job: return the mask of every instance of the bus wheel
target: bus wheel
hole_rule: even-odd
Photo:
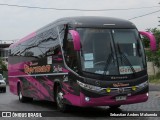
[[[66,112],[68,107],[69,106],[64,103],[63,94],[62,90],[60,85],[58,85],[56,91],[56,100],[57,108],[62,112]]]
[[[22,90],[19,84],[18,89],[18,91],[19,101],[24,103],[25,102],[29,102],[33,100],[33,98],[26,97],[22,95]]]
[[[114,106],[109,106],[111,110],[112,109],[116,109],[120,107],[122,105],[112,105]]]
[[[4,87],[3,92],[6,93],[6,88],[5,89]]]

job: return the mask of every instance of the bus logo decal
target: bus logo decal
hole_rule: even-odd
[[[119,93],[123,93],[124,92],[124,88],[119,88],[119,91],[118,89]]]
[[[129,83],[115,83],[114,82],[113,87],[125,87],[129,86]]]
[[[35,73],[41,73],[46,72],[50,72],[51,68],[51,66],[50,65],[46,65],[40,66],[31,67],[25,64],[24,67],[24,72],[28,74]]]

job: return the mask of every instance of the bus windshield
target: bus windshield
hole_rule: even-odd
[[[144,53],[143,47],[139,37],[138,32],[136,29],[113,29],[83,28],[78,28],[77,31],[78,31],[80,35],[82,48],[81,51],[81,59],[82,69],[84,72],[88,72],[97,74],[110,75],[131,74],[142,71],[146,67],[146,63]]]

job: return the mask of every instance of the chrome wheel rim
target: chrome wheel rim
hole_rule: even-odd
[[[56,99],[57,99],[57,105],[61,108],[63,108],[63,93],[62,92],[58,92]]]
[[[20,90],[19,93],[19,99],[22,100],[22,94]]]

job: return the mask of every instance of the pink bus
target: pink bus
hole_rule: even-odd
[[[34,32],[13,44],[9,48],[9,62],[8,66],[10,91],[14,94],[19,96],[19,102],[25,102],[35,100],[44,100],[56,102],[59,110],[63,111],[67,110],[69,106],[79,106],[83,107],[92,106],[108,106],[112,108],[117,108],[123,105],[144,102],[148,100],[148,82],[147,67],[144,50],[140,36],[141,34],[150,38],[151,50],[156,50],[155,38],[151,33],[145,32],[139,32],[134,24],[126,20],[104,17],[89,17],[73,17],[60,19]]]

